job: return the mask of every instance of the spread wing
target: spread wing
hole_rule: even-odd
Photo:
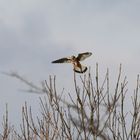
[[[77,58],[79,61],[83,61],[84,60],[88,57],[92,55],[92,53],[90,52],[84,52],[86,53],[82,53],[78,54]]]
[[[54,61],[51,62],[54,63],[70,63],[72,61],[70,59],[66,58],[62,58]]]

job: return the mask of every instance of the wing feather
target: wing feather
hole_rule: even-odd
[[[92,55],[92,53],[90,52],[84,52],[86,53],[82,53],[78,54],[77,58],[79,61],[83,61],[84,60],[88,57]]]
[[[52,63],[70,63],[72,61],[70,59],[66,58],[63,58],[59,59],[52,61]]]

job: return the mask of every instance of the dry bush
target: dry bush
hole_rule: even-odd
[[[139,91],[140,85],[139,76],[137,76],[137,83],[136,88],[132,97],[132,104],[133,110],[126,110],[125,107],[126,98],[128,97],[127,92],[127,81],[126,77],[123,78],[120,65],[118,76],[116,81],[116,85],[113,92],[110,89],[110,84],[109,71],[106,72],[103,82],[101,83],[99,78],[98,69],[98,63],[96,66],[96,74],[92,77],[90,72],[83,76],[77,76],[81,79],[82,87],[77,81],[77,77],[75,72],[73,78],[75,85],[75,93],[72,93],[73,97],[69,93],[70,100],[63,100],[63,94],[57,93],[56,86],[56,81],[55,77],[50,77],[49,81],[44,81],[41,87],[39,87],[25,79],[21,76],[16,73],[5,73],[10,76],[15,77],[23,82],[29,86],[28,92],[39,93],[44,93],[45,98],[40,98],[41,116],[42,117],[38,117],[32,114],[32,110],[30,106],[29,108],[26,102],[22,108],[22,122],[20,126],[21,130],[20,133],[15,131],[14,128],[9,126],[8,121],[8,111],[6,108],[6,115],[3,122],[3,132],[1,132],[1,139],[6,139],[35,140],[85,140],[137,140],[140,136],[140,108]]]

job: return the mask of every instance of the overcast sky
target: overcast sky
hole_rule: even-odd
[[[130,87],[130,91],[133,91],[136,81],[136,77],[140,72],[140,17],[140,1],[138,0],[133,1],[127,0],[120,0],[115,1],[107,0],[42,0],[0,0],[0,71],[10,72],[11,71],[15,71],[38,84],[44,80],[48,80],[49,75],[56,75],[57,81],[57,86],[62,90],[64,86],[67,92],[71,88],[70,83],[73,74],[71,65],[52,65],[51,61],[62,57],[89,51],[94,54],[83,63],[89,65],[94,72],[96,63],[99,63],[100,73],[104,74],[108,66],[110,70],[110,77],[117,77],[118,68],[120,63],[122,63],[124,75],[127,75]],[[16,122],[20,115],[21,107],[24,103],[26,101],[36,109],[38,109],[39,103],[38,95],[21,92],[20,89],[26,89],[26,86],[15,79],[10,78],[0,74],[0,114],[3,114],[5,110],[5,103],[8,103],[11,122]],[[0,123],[2,119],[2,116],[0,116]]]

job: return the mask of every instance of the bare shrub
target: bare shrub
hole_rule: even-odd
[[[140,106],[139,93],[140,83],[139,76],[137,76],[137,83],[136,88],[132,97],[132,104],[133,110],[126,110],[125,107],[126,98],[128,97],[127,92],[127,78],[122,76],[121,65],[120,66],[117,79],[116,84],[114,91],[110,91],[110,78],[108,68],[102,83],[99,78],[98,67],[98,63],[96,66],[96,74],[92,77],[90,72],[83,76],[79,76],[81,83],[77,82],[77,76],[75,72],[73,77],[75,93],[71,93],[76,96],[72,96],[69,92],[69,100],[63,100],[63,94],[57,93],[56,84],[56,78],[50,76],[49,82],[44,81],[41,86],[37,86],[31,82],[25,79],[17,73],[4,73],[10,76],[14,77],[20,80],[29,86],[28,92],[39,93],[37,94],[44,93],[45,97],[40,99],[41,117],[38,117],[33,114],[31,107],[28,107],[27,102],[22,108],[22,122],[20,126],[21,130],[21,133],[17,133],[15,130],[11,130],[8,124],[8,111],[6,108],[6,116],[4,117],[3,130],[1,134],[1,139],[9,139],[9,135],[14,135],[13,139],[34,140],[54,140],[58,139],[67,140],[99,140],[97,139],[106,140],[137,140],[140,136]]]

